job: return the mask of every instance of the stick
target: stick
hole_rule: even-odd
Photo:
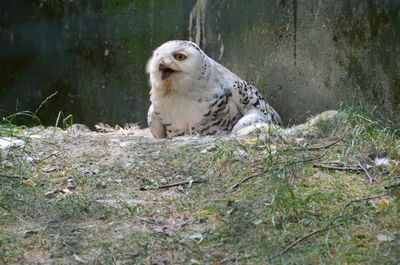
[[[346,209],[349,205],[355,202],[358,202],[367,200],[380,198],[389,195],[387,194],[382,194],[378,195],[362,198],[349,201],[343,208],[341,212],[341,216],[343,216]]]
[[[8,175],[0,174],[0,177],[8,178],[15,179],[28,179],[27,177],[19,176]]]
[[[230,193],[237,189],[241,184],[247,181],[252,178],[257,177],[261,174],[263,173],[259,172],[254,174],[253,174],[244,178],[237,183],[233,185],[226,190],[226,192]]]
[[[373,180],[370,175],[366,168],[361,164],[361,162],[358,163],[359,165],[362,169],[367,177],[369,181],[370,184],[371,182],[372,184]]]
[[[272,259],[283,254],[292,248],[299,243],[312,236],[324,231],[332,229],[343,225],[343,223],[323,228],[318,230],[314,230],[314,231],[296,240],[292,243],[286,247],[276,255],[271,257],[270,259]]]
[[[233,185],[226,190],[226,192],[230,193],[237,189],[241,184],[247,181],[252,178],[257,177],[262,174],[262,172],[258,172],[258,173],[253,174],[244,178],[237,183]],[[282,168],[292,165],[300,163],[303,163],[318,160],[325,156],[327,152],[324,152],[323,154],[317,157],[313,157],[302,160],[293,161],[285,164]]]
[[[207,182],[209,180],[202,179],[204,180],[196,180],[181,182],[164,185],[157,186],[151,187],[141,187],[140,189],[141,191],[152,190],[161,189],[165,189],[173,187],[186,185],[190,185],[194,184]]]
[[[296,150],[313,151],[319,150],[326,149],[334,145],[343,140],[342,138],[339,139],[327,145],[319,147],[305,147],[289,148],[283,149],[283,151]]]
[[[318,160],[322,158],[322,157],[326,155],[327,151],[326,150],[323,154],[317,157],[313,157],[302,160],[293,161],[286,164],[283,166],[285,167],[296,164],[301,163],[302,163]]]
[[[326,149],[336,144],[341,141],[343,140],[341,138],[327,145],[320,147],[315,147],[303,148],[299,148],[299,150],[310,150],[314,151],[315,150],[319,150]]]
[[[363,169],[359,167],[340,167],[330,166],[319,164],[313,164],[313,167],[318,168],[330,170],[345,171],[359,171],[357,172],[363,171]]]
[[[344,225],[345,224],[341,223],[336,225],[323,228],[318,230],[314,230],[314,231],[296,240],[292,243],[286,247],[280,252],[276,255],[270,258],[270,259],[274,258],[283,254],[292,248],[299,243],[312,236],[321,232],[334,228]],[[359,199],[357,199],[350,201],[343,207],[342,212],[340,216],[343,216],[344,214],[345,209],[351,204],[355,202],[379,198],[386,196],[388,195],[386,194],[382,194],[380,195],[372,196]]]

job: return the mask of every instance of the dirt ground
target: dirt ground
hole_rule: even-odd
[[[339,131],[336,125],[343,121],[328,115],[328,121],[311,120],[307,124],[284,130],[257,129],[240,137],[179,137],[171,139],[153,139],[148,131],[133,127],[115,129],[102,125],[103,132],[87,131],[84,126],[75,125],[67,130],[39,127],[27,129],[13,129],[12,137],[24,141],[2,150],[0,217],[1,222],[0,259],[4,264],[302,264],[373,263],[383,257],[385,264],[395,264],[400,261],[398,224],[399,202],[397,193],[384,188],[398,181],[399,137],[395,135],[374,134],[375,139],[362,139],[368,132],[359,133],[354,130],[358,125],[344,127]],[[377,157],[388,158],[388,165],[374,165]],[[327,170],[317,165],[340,168]]]

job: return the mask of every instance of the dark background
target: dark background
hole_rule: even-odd
[[[342,102],[374,107],[388,114],[400,110],[400,1],[396,0],[334,0],[254,0],[250,1],[234,0],[84,0],[78,1],[46,0],[13,0],[0,2],[0,118],[26,109],[35,112],[45,125],[55,125],[57,117],[66,117],[71,113],[74,121],[92,126],[98,122],[103,122],[111,125],[131,122],[146,126],[146,115],[149,104],[148,94],[149,88],[145,67],[153,49],[170,39],[190,39],[197,42],[210,56],[262,90],[267,99],[279,112],[286,123],[303,121],[309,115],[329,109],[337,109]],[[41,105],[44,99],[55,94]]]

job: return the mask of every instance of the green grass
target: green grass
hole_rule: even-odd
[[[168,261],[174,264],[397,264],[400,260],[400,191],[396,184],[400,177],[400,136],[395,124],[384,120],[375,112],[370,113],[353,107],[343,109],[333,118],[318,121],[312,130],[301,131],[294,135],[262,135],[241,139],[223,138],[207,140],[171,141],[154,144],[136,144],[122,149],[107,140],[117,136],[85,137],[62,136],[61,131],[51,131],[55,134],[47,139],[33,140],[21,135],[28,133],[26,128],[14,126],[11,122],[0,128],[0,136],[21,137],[27,141],[25,148],[11,148],[3,158],[14,165],[11,167],[1,163],[1,175],[22,177],[18,178],[0,177],[0,261],[6,264],[34,263],[75,264],[81,259],[90,264],[162,264]],[[363,172],[324,170],[313,167],[313,163],[341,162],[346,166],[373,165],[375,157],[387,157],[390,162],[389,167],[368,167],[369,177]],[[163,190],[140,191],[139,187],[160,185],[199,178],[209,180],[205,183]],[[71,194],[59,194],[52,198],[45,197],[46,192],[66,186],[65,177],[72,177],[78,188]],[[301,137],[311,146],[324,146],[338,139],[342,140],[328,148],[317,150],[301,149],[295,139]],[[227,190],[247,176],[255,175],[232,192]],[[25,154],[41,158],[31,163],[21,158]],[[43,166],[58,166],[55,172],[43,172]],[[36,181],[36,186],[22,184],[25,177]],[[106,182],[106,187],[99,187],[99,181]],[[57,154],[45,159],[50,151]],[[115,183],[114,179],[121,179],[123,183]],[[316,162],[307,160],[320,157]],[[387,240],[382,240],[382,235],[387,236]],[[378,195],[382,197],[366,199]]]

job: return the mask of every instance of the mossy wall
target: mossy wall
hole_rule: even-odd
[[[198,0],[207,3],[203,9],[202,23],[206,26],[191,28],[191,38],[202,43],[208,53],[215,58],[219,58],[222,63],[263,90],[268,99],[282,115],[285,121],[301,121],[307,115],[329,109],[337,109],[341,102],[377,106],[384,112],[399,110],[400,96],[400,0],[361,0],[349,1],[309,0],[305,1],[287,0],[263,1],[265,0],[237,1]]]
[[[81,122],[92,126],[98,122],[113,124],[123,124],[127,122],[136,122],[146,126],[146,116],[149,105],[149,95],[148,78],[145,72],[145,65],[154,48],[169,39],[184,39],[188,37],[188,17],[194,1],[166,0],[94,0],[72,1],[53,0],[41,1],[14,0],[0,2],[0,116],[26,110],[35,111],[47,97],[58,91],[59,92],[46,102],[37,113],[43,123],[54,125],[61,110],[65,116],[72,114],[75,122]]]
[[[0,116],[23,110],[35,111],[46,97],[58,92],[43,105],[37,113],[45,124],[54,125],[60,111],[66,116],[72,113],[75,122],[81,122],[93,126],[96,122],[115,123],[137,122],[145,126],[149,87],[144,67],[154,48],[169,39],[191,39],[199,43],[209,55],[263,90],[267,99],[281,114],[286,122],[292,121],[297,122],[310,114],[338,107],[340,102],[359,103],[366,105],[375,105],[385,112],[398,110],[400,102],[400,0],[360,0],[350,1],[308,0],[304,1],[290,0],[167,0],[87,0],[83,1],[41,0],[14,0],[0,2]]]

